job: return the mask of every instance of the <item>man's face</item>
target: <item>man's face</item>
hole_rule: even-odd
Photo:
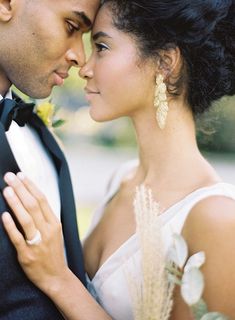
[[[47,97],[51,92],[54,85],[63,85],[63,79],[67,77],[70,66],[80,66],[84,64],[85,60],[82,38],[83,33],[89,31],[94,20],[99,4],[99,0],[17,0],[12,2],[11,12],[12,16],[10,20],[4,23],[0,21],[1,38],[0,59],[0,81],[12,83],[23,92],[32,97],[39,98]]]

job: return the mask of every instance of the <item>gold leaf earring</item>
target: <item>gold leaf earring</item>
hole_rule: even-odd
[[[167,94],[166,96],[167,88],[165,82],[164,84],[164,79],[162,75],[160,73],[156,78],[156,86],[154,102],[154,107],[157,109],[156,114],[156,118],[160,129],[164,129],[166,124],[167,116],[169,108],[167,100]]]

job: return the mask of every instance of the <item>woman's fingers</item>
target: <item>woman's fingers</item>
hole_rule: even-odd
[[[58,220],[55,215],[50,206],[44,194],[37,188],[33,182],[29,179],[21,172],[19,172],[18,174],[17,172],[17,177],[24,185],[34,198],[37,199],[38,202],[43,212],[45,218],[50,224],[50,222],[54,222]]]
[[[27,245],[23,236],[17,228],[14,221],[11,216],[8,212],[4,212],[2,215],[2,219],[4,227],[11,241],[17,250],[17,251],[20,250],[20,251],[25,250]]]
[[[14,213],[18,221],[22,227],[26,237],[28,240],[33,239],[38,229],[44,224],[44,220],[40,212],[39,207],[37,209],[36,207],[31,211],[33,211],[32,216],[27,212],[18,197],[14,191],[12,187],[8,187],[3,190],[3,194],[8,203],[10,207]]]
[[[33,182],[29,179],[21,172],[20,172],[13,176],[17,179],[15,183],[19,184],[19,189],[17,190],[16,188],[16,191],[18,195],[22,201],[26,206],[26,210],[27,209],[27,203],[23,202],[24,198],[21,199],[21,196],[20,191],[24,192],[25,195],[25,189],[27,190],[30,196],[34,198],[38,203],[47,222],[51,223],[57,221],[57,219],[50,206],[44,194],[35,186]]]
[[[28,212],[33,218],[35,222],[38,221],[41,223],[39,220],[44,218],[47,222],[54,222],[55,216],[52,211],[44,195],[34,186],[32,182],[23,175],[23,173],[18,173],[17,177],[14,173],[9,172],[4,176],[4,180],[8,183],[8,185],[12,187],[22,203],[25,208]],[[40,213],[39,215],[39,211],[41,211]]]
[[[48,241],[43,240],[36,243],[27,243],[20,231],[18,230],[12,217],[7,211],[2,214],[2,220],[5,230],[9,237],[17,252],[19,262],[29,279],[35,283],[40,289],[48,288],[48,282],[50,279],[54,280],[54,275],[60,274],[61,270],[65,270],[66,266],[63,249],[63,245],[53,233],[53,237]]]

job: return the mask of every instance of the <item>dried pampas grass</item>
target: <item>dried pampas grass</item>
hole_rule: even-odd
[[[142,273],[141,278],[135,279],[128,274],[128,278],[131,296],[133,304],[133,309],[135,320],[165,320],[169,319],[173,304],[173,300],[172,300],[174,285],[168,281],[168,275],[166,269],[166,259],[164,251],[164,248],[161,237],[161,230],[162,226],[159,217],[160,211],[160,207],[158,203],[154,201],[151,190],[142,185],[136,188],[136,193],[134,201],[134,208],[136,217],[137,235],[139,238],[141,254],[141,261]]]

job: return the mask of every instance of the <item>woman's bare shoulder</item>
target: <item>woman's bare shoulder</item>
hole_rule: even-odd
[[[223,196],[212,196],[201,201],[193,207],[187,219],[183,230],[183,234],[189,246],[190,255],[200,251],[204,251],[206,256],[206,262],[202,269],[205,279],[205,287],[204,298],[208,305],[209,310],[222,312],[232,319],[235,319],[235,308],[234,304],[235,288],[235,273],[234,275],[235,266],[235,200],[231,198]]]

